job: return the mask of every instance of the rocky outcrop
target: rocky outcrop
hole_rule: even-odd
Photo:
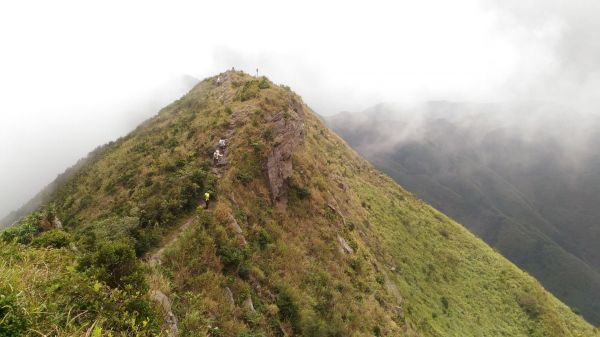
[[[150,297],[160,305],[164,313],[164,328],[166,331],[166,336],[173,337],[177,336],[178,331],[177,318],[173,313],[171,309],[171,303],[169,299],[162,291],[156,289],[150,291]]]
[[[235,305],[235,303],[232,291],[231,290],[229,287],[225,287],[225,291],[226,297],[227,300],[230,305],[230,306],[234,307]]]
[[[52,222],[53,225],[55,229],[62,229],[63,227],[62,223],[58,217],[56,216],[55,216]]]
[[[304,139],[304,134],[305,112],[302,104],[297,98],[293,97],[290,100],[289,110],[273,115],[270,121],[273,125],[274,145],[271,152],[266,161],[266,171],[272,199],[276,204],[287,205],[287,187],[286,180],[291,176],[293,171],[292,160],[292,154],[296,147],[302,143]]]
[[[253,302],[251,297],[248,297],[243,303],[243,307],[247,310],[253,313],[256,312],[254,307]]]
[[[244,235],[242,230],[234,216],[230,214],[228,224],[232,230],[236,233],[238,240],[242,246],[246,246],[247,242]]]
[[[342,221],[342,222],[345,228],[347,226],[345,218],[341,212],[336,208],[332,205],[331,204],[327,204],[328,207],[339,216]]]
[[[353,254],[354,252],[354,250],[348,243],[344,238],[338,235],[338,241],[339,241],[342,252],[344,252],[348,254]]]

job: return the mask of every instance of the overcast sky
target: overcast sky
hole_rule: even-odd
[[[600,51],[599,2],[591,0],[501,0],[341,1],[167,1],[3,1],[0,5],[0,217],[19,206],[66,168],[97,146],[125,134],[141,121],[184,93],[191,86],[192,78],[201,79],[234,66],[253,73],[255,68],[275,81],[289,85],[317,112],[326,115],[345,110],[358,111],[382,101],[414,102],[433,99],[461,101],[499,101],[521,99],[538,99],[568,102],[582,111],[598,105]]]

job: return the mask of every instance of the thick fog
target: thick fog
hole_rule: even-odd
[[[407,104],[430,100],[466,101],[475,102],[542,101],[566,108],[558,120],[578,121],[594,114],[600,100],[600,40],[596,36],[600,23],[600,5],[595,1],[521,0],[463,0],[455,1],[431,0],[397,3],[390,1],[303,1],[293,3],[274,1],[246,1],[192,2],[105,1],[92,4],[79,1],[35,1],[1,2],[0,10],[0,218],[26,201],[63,170],[97,146],[123,135],[189,89],[194,81],[233,67],[268,76],[275,81],[289,85],[317,112],[326,115],[344,111],[359,111],[381,102],[403,102]],[[543,110],[531,112],[530,124],[534,125]],[[519,117],[508,111],[502,121],[511,121]]]

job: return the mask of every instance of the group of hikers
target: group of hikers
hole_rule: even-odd
[[[221,161],[224,156],[225,150],[227,143],[225,139],[224,138],[220,138],[218,145],[213,154],[213,158],[214,164],[215,166],[219,165]],[[209,191],[205,192],[204,197],[205,209],[208,209],[211,195],[210,195]]]
[[[218,165],[223,157],[224,155],[226,144],[226,140],[221,138],[219,141],[218,146],[215,150],[213,154],[213,160],[215,165]]]

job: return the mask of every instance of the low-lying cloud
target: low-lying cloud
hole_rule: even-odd
[[[499,13],[501,19],[499,28],[505,30],[508,36],[518,45],[520,50],[529,52],[532,58],[518,66],[509,84],[513,94],[518,98],[556,102],[565,105],[574,107],[577,112],[596,113],[600,97],[598,93],[600,88],[600,41],[596,35],[600,28],[600,3],[594,1],[584,0],[565,1],[555,0],[544,1],[524,0],[488,1],[488,5]]]

